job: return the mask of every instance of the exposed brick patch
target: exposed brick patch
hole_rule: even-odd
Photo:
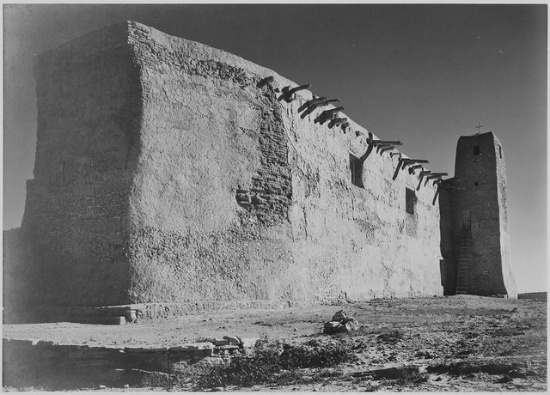
[[[284,130],[280,107],[276,100],[274,91],[264,97],[265,104],[261,111],[259,140],[261,153],[261,168],[252,179],[250,188],[238,188],[236,192],[237,203],[257,218],[258,222],[263,225],[273,225],[288,219],[288,208],[291,202],[292,195],[291,172],[288,160],[287,136]]]

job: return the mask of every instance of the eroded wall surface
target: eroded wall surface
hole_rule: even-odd
[[[502,271],[504,286],[509,297],[515,298],[518,296],[515,278],[511,266],[511,260],[510,239],[508,213],[508,189],[504,156],[504,151],[502,145],[495,135],[495,153],[496,161],[497,183],[499,214],[500,236],[500,250],[502,262]]]
[[[278,100],[282,87],[298,85],[271,71],[231,54],[130,22],[99,31],[39,56],[37,64],[38,132],[35,178],[29,182],[23,228],[29,231],[35,257],[31,267],[41,276],[36,295],[43,303],[90,306],[156,302],[173,303],[232,301],[241,306],[256,301],[275,306],[380,297],[442,294],[439,269],[440,250],[439,207],[434,200],[435,188],[431,183],[418,187],[418,177],[403,169],[395,176],[398,157],[372,151],[363,162],[362,187],[351,183],[350,153],[360,157],[367,148],[367,131],[352,121],[346,131],[313,122],[321,109],[302,119],[297,110],[313,93],[303,89],[291,103]],[[413,214],[406,211],[406,188],[411,189]],[[257,81],[272,75],[275,81],[260,88]]]

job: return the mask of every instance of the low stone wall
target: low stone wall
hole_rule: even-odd
[[[254,346],[256,339],[239,339],[240,345],[231,340],[220,339],[213,342],[193,343],[175,347],[140,348],[134,347],[92,347],[84,345],[64,345],[46,341],[3,339],[3,386],[19,388],[33,386],[56,388],[56,385],[70,386],[72,380],[81,388],[87,385],[141,385],[146,384],[167,385],[171,383],[172,375],[185,372],[189,366],[199,363],[215,364],[222,363],[232,356],[246,353],[249,348]]]
[[[35,308],[5,309],[3,313],[3,323],[8,324],[39,323],[56,322],[66,322],[109,325],[119,325],[141,321],[153,321],[196,314],[206,311],[214,311],[244,309],[253,309],[264,308],[268,309],[290,307],[286,304],[284,305],[271,301],[264,301],[238,300],[236,301],[201,301],[186,303],[151,303],[93,307],[71,307],[37,306]]]

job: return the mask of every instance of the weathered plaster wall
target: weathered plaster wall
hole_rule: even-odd
[[[439,207],[431,204],[436,189],[430,184],[417,190],[415,214],[405,211],[405,188],[416,190],[418,177],[402,170],[393,180],[398,158],[372,152],[364,162],[363,188],[351,184],[349,151],[360,157],[367,148],[367,131],[352,121],[347,132],[312,122],[320,110],[301,120],[296,109],[313,95],[308,91],[299,92],[294,102],[277,101],[279,88],[297,85],[272,71],[225,52],[162,33],[131,21],[89,35],[39,56],[36,67],[39,118],[35,179],[29,182],[23,228],[29,230],[35,256],[32,268],[44,280],[36,284],[36,298],[46,303],[90,306],[151,302],[174,303],[232,301],[243,306],[254,300],[277,306],[372,297],[441,294],[439,267],[440,250]],[[258,80],[273,75],[274,82],[258,89]]]
[[[507,192],[504,161],[500,156],[501,144],[491,131],[483,134],[471,136],[461,136],[457,146],[455,176],[452,181],[452,185],[457,188],[451,195],[452,209],[454,255],[458,256],[458,249],[460,245],[460,228],[464,211],[470,212],[471,224],[471,257],[468,280],[468,293],[483,295],[507,294],[511,297],[517,296],[510,270],[506,199]]]
[[[135,302],[243,299],[275,300],[282,304],[380,296],[403,296],[441,293],[439,274],[439,207],[432,205],[434,187],[420,187],[416,215],[405,213],[405,186],[416,188],[418,179],[404,171],[392,180],[398,159],[372,153],[365,162],[364,189],[350,184],[349,150],[360,156],[367,147],[365,130],[353,123],[351,133],[314,124],[313,119],[320,110],[301,120],[296,109],[312,97],[311,92],[302,91],[293,103],[275,100],[278,95],[273,89],[297,85],[271,71],[224,52],[182,39],[172,37],[137,24],[130,34],[142,72],[144,99],[143,150],[139,159],[133,192],[130,199],[132,216],[131,263],[133,274],[130,293]],[[275,76],[275,82],[260,89],[255,83],[266,76]]]
[[[141,95],[138,70],[133,61],[132,48],[127,45],[127,24],[119,24],[76,40],[38,56],[35,66],[38,118],[37,143],[34,179],[27,182],[27,200],[22,226],[28,234],[35,258],[32,268],[38,279],[33,286],[36,300],[49,304],[99,305],[125,302],[129,267],[126,252],[128,213],[127,204],[132,178],[140,121]]]
[[[272,96],[265,96],[255,86],[260,72],[264,74],[265,70],[233,55],[189,41],[171,37],[138,24],[130,35],[141,66],[144,97],[144,124],[141,132],[142,148],[131,197],[132,229],[130,253],[132,269],[131,295],[135,302],[209,300],[287,300],[283,296],[293,279],[289,269],[290,243],[287,237],[286,207],[290,200],[290,176],[285,141],[277,105]]]
[[[497,182],[499,214],[500,234],[500,253],[501,251],[503,281],[509,297],[517,297],[517,289],[514,275],[511,268],[511,261],[510,240],[508,216],[508,190],[503,146],[495,135],[495,154],[496,160]]]
[[[289,107],[290,153],[293,166],[293,203],[290,214],[295,244],[295,255],[300,267],[305,268],[304,279],[321,299],[329,300],[342,293],[353,299],[386,296],[406,296],[441,293],[439,273],[439,214],[437,205],[431,205],[435,190],[431,184],[415,192],[417,201],[414,215],[407,214],[405,208],[405,192],[407,187],[416,190],[419,178],[402,170],[394,181],[393,176],[399,160],[386,154],[380,155],[373,151],[364,162],[362,175],[364,188],[352,185],[349,167],[349,151],[360,157],[367,148],[367,131],[352,122],[351,131],[345,134],[338,128],[330,129],[313,123],[316,114],[299,121],[295,114],[301,102],[293,102]]]

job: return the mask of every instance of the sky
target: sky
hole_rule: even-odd
[[[462,135],[473,135],[479,122],[483,125],[482,132],[493,131],[502,142],[507,169],[512,265],[519,292],[545,291],[547,284],[547,43],[547,6],[543,4],[520,5],[504,4],[434,4],[424,5],[402,4],[201,4],[72,4],[3,4],[3,229],[19,228],[24,210],[26,180],[33,178],[36,137],[36,94],[32,68],[33,56],[89,32],[125,20],[137,21],[168,33],[224,50],[271,69],[298,84],[310,83],[313,94],[339,99],[346,115],[382,139],[403,141],[402,152],[409,156],[429,159],[429,170],[454,174],[454,160],[457,140]]]

